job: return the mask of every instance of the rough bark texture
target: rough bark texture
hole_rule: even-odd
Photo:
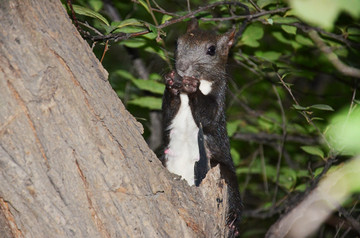
[[[107,73],[71,23],[59,0],[1,0],[0,9],[0,211],[0,235],[6,237],[204,237],[221,237],[227,232],[224,225],[225,203],[220,201],[226,201],[226,187],[220,179],[218,167],[210,171],[201,188],[190,187],[164,169],[141,135],[142,127],[126,110],[107,80]]]

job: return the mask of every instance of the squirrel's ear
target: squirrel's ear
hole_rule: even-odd
[[[229,36],[228,37],[228,45],[229,49],[235,42],[233,41],[235,41],[236,29],[233,29],[225,35]]]
[[[224,34],[218,36],[218,43],[223,47],[229,49],[230,49],[235,42],[236,29],[234,29]]]
[[[185,32],[190,32],[195,30],[198,29],[199,24],[198,23],[197,19],[196,18],[192,18],[188,23],[187,27],[187,31]]]

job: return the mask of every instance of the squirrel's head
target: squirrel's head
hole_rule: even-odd
[[[222,75],[225,74],[225,68],[229,52],[229,50],[234,43],[235,30],[218,36],[214,31],[205,31],[198,28],[198,22],[194,19],[189,22],[186,33],[180,37],[177,42],[176,57],[176,70],[181,77],[188,76],[195,77],[201,79],[202,77]]]

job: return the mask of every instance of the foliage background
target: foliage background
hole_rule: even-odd
[[[199,18],[201,27],[222,33],[240,25],[247,19],[247,27],[232,50],[228,64],[230,79],[227,101],[228,133],[231,140],[231,151],[236,167],[245,209],[241,228],[241,237],[263,237],[271,225],[310,191],[327,171],[340,166],[352,156],[359,154],[360,115],[358,107],[359,72],[360,64],[360,1],[345,0],[323,0],[313,1],[288,0],[241,0],[249,9],[250,15],[246,14],[245,8],[237,5],[220,4],[216,7],[203,10],[194,15]],[[121,1],[99,0],[76,0],[72,2],[76,17],[75,24],[110,74],[109,81],[127,108],[144,126],[144,136],[151,148],[161,154],[161,99],[164,88],[162,76],[172,68],[174,63],[173,53],[177,36],[185,32],[187,17],[176,24],[174,20],[189,13],[188,9],[194,10],[220,1],[171,1],[155,0]],[[354,237],[358,232],[348,219],[358,219],[360,215],[358,202],[359,194],[355,192],[323,225],[313,237]],[[66,0],[63,6],[72,14]],[[347,129],[337,126],[341,117],[340,125],[347,124]],[[343,143],[334,143],[341,141],[340,135],[348,140]],[[137,35],[131,34],[143,31],[150,33]],[[130,38],[119,40],[118,36]],[[161,26],[165,23],[171,23],[166,27]]]

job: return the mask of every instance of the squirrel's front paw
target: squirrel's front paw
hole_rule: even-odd
[[[189,93],[187,94],[196,92],[199,86],[200,82],[199,80],[194,77],[192,77],[184,76],[182,82],[182,92]]]
[[[175,95],[179,94],[181,86],[181,80],[179,78],[180,76],[173,70],[164,76],[165,80],[165,84],[168,89],[169,89],[171,93]]]

